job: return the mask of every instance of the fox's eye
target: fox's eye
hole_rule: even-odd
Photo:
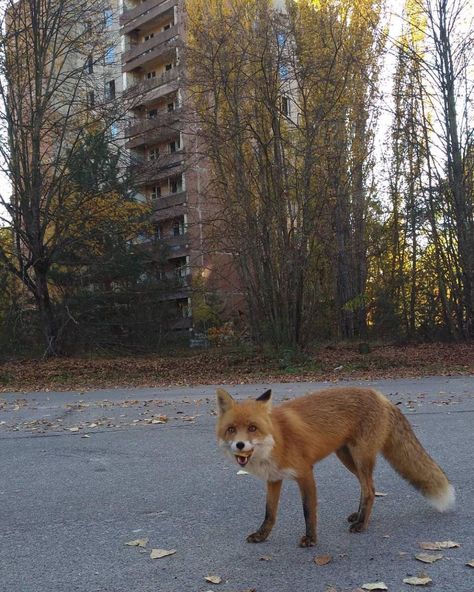
[[[258,428],[254,425],[249,425],[248,430],[250,432],[255,432],[257,429]]]
[[[230,434],[232,434],[236,432],[236,430],[234,426],[230,426],[227,428],[227,432]]]

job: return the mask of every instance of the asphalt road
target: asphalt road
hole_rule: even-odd
[[[19,394],[0,394],[0,590],[7,592],[219,592],[301,592],[352,591],[366,583],[384,581],[390,592],[417,590],[403,582],[404,578],[426,573],[433,579],[430,589],[442,592],[474,592],[474,569],[465,565],[474,558],[474,377],[434,378],[369,382],[390,396],[409,417],[422,443],[448,474],[457,491],[457,507],[453,513],[438,514],[381,459],[376,470],[376,488],[387,496],[377,497],[369,532],[350,535],[345,517],[357,507],[358,483],[334,456],[315,466],[319,498],[318,546],[307,550],[296,545],[305,528],[296,483],[285,482],[278,521],[268,541],[258,545],[247,544],[244,538],[260,524],[264,511],[264,484],[250,475],[237,475],[238,470],[219,454],[214,439],[214,387]],[[433,564],[422,564],[413,557],[420,552],[419,541],[456,541],[461,547],[441,551],[443,558]],[[272,384],[276,400],[314,390],[321,384]],[[259,395],[269,385],[247,385],[228,389],[242,396]],[[151,548],[176,549],[176,554],[160,559],[150,559]],[[147,549],[125,546],[126,541],[148,537]],[[318,567],[313,561],[315,555],[331,555],[331,563]],[[216,585],[203,580],[210,573],[222,577],[222,583]]]

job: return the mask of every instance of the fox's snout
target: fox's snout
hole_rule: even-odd
[[[239,440],[240,441],[234,441],[230,443],[231,450],[235,453],[244,452],[249,452],[253,450],[254,446],[252,442]]]

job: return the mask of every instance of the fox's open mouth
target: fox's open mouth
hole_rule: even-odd
[[[244,466],[247,464],[250,459],[252,453],[250,452],[243,454],[242,453],[238,454],[235,454],[235,457],[239,465],[243,467]]]

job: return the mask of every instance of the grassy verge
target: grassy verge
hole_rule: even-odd
[[[295,356],[288,352],[276,355],[254,350],[216,349],[200,351],[183,351],[164,356],[97,358],[73,358],[65,359],[8,361],[0,364],[0,391],[59,390],[79,390],[97,388],[177,386],[208,384],[234,384],[256,382],[262,383],[354,379],[368,379],[441,375],[453,375],[474,374],[474,344],[426,344],[399,347],[391,346],[373,347],[369,354],[360,354],[356,345],[346,345],[321,347],[303,356]]]

